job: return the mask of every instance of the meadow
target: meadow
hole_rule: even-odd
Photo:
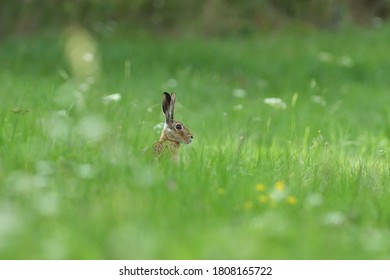
[[[62,32],[9,37],[0,42],[0,253],[0,259],[390,259],[390,164],[389,160],[390,134],[390,60],[389,51],[390,25],[374,29],[353,28],[337,31],[295,29],[262,33],[245,37],[231,36],[216,38],[161,36],[110,28],[93,32],[77,29]],[[177,93],[176,118],[188,126],[194,134],[193,144],[182,147],[180,165],[167,161],[155,162],[141,152],[158,140],[162,123],[161,98],[164,91]]]

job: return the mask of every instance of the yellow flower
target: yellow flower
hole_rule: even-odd
[[[253,203],[250,201],[246,201],[244,204],[244,208],[246,209],[250,209],[253,208]]]
[[[226,192],[224,188],[218,188],[217,193],[220,195],[224,195]]]
[[[256,186],[256,190],[260,192],[262,192],[266,189],[265,185],[261,184],[257,184]]]
[[[283,181],[277,181],[275,184],[275,188],[279,191],[283,191],[285,187],[285,185]]]
[[[297,204],[297,200],[296,197],[292,196],[288,196],[286,200],[288,204],[293,205]]]
[[[267,203],[269,201],[269,197],[266,195],[262,195],[258,196],[258,201],[261,203]]]

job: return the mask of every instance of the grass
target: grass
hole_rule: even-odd
[[[373,30],[352,29],[337,33],[320,31],[291,31],[268,33],[246,38],[154,38],[148,35],[118,31],[111,34],[80,35],[82,50],[93,55],[71,58],[64,50],[66,35],[38,35],[28,38],[10,38],[1,42],[0,103],[0,259],[388,259],[390,243],[390,178],[389,159],[390,113],[388,44],[389,26]],[[176,118],[184,122],[194,133],[194,143],[181,149],[181,165],[164,162],[156,163],[142,155],[142,150],[158,139],[160,133],[153,128],[164,119],[159,109],[162,91],[177,91]],[[287,105],[284,110],[264,103],[264,98],[278,97]],[[122,99],[104,104],[101,97],[120,92]]]

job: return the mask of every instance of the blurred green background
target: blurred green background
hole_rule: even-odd
[[[388,18],[390,0],[314,1],[305,0],[243,1],[203,0],[174,1],[152,0],[116,1],[90,0],[69,1],[1,0],[0,8],[0,259],[390,259],[390,253],[390,78],[390,28]],[[194,134],[194,143],[181,149],[181,164],[173,165],[169,162],[155,162],[141,152],[158,139],[163,119],[160,107],[163,91],[177,92],[176,117],[187,125]]]
[[[75,1],[67,0],[3,0],[0,4],[0,34],[6,34],[15,32],[30,33],[35,31],[63,27],[69,24],[78,23],[91,28],[104,28],[105,23],[122,24],[134,28],[141,28],[163,33],[192,33],[213,35],[235,33],[246,34],[266,29],[278,28],[297,22],[310,26],[336,29],[346,24],[377,25],[388,18],[390,1],[386,0],[305,0],[249,0],[245,1],[225,0],[134,0],[130,1],[122,0],[79,0]]]

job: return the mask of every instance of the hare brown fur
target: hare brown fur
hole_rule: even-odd
[[[164,91],[162,102],[162,109],[165,119],[164,127],[161,134],[160,138],[158,142],[154,143],[153,148],[155,157],[160,158],[164,154],[169,154],[172,160],[177,162],[179,159],[180,144],[189,144],[192,142],[193,136],[189,129],[180,122],[174,119],[174,113],[176,98],[176,94],[174,93],[170,94]]]

